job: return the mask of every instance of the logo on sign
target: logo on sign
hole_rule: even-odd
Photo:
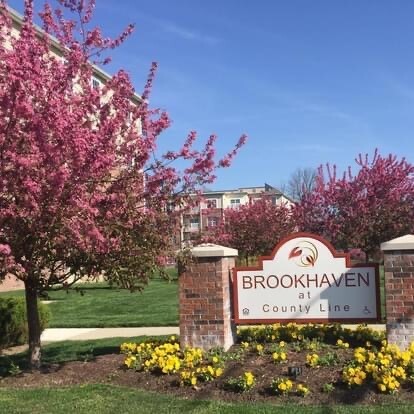
[[[300,241],[290,252],[289,259],[294,261],[298,266],[303,267],[313,267],[318,259],[318,251],[315,245],[308,241]]]

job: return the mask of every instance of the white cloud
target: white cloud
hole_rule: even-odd
[[[167,32],[182,38],[183,39],[203,43],[209,45],[214,45],[219,43],[219,39],[215,37],[203,34],[199,32],[186,28],[177,25],[171,22],[156,20],[161,29]]]

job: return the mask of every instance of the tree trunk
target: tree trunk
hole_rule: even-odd
[[[41,333],[37,299],[37,291],[35,285],[31,282],[29,277],[29,280],[25,282],[25,287],[26,305],[28,326],[29,346],[29,358],[30,368],[37,370],[40,368],[41,362],[41,348],[40,337]]]

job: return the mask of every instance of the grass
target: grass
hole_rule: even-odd
[[[63,413],[111,413],[115,412],[124,413],[137,413],[154,414],[162,413],[177,414],[186,413],[209,414],[271,414],[283,414],[287,412],[291,414],[372,414],[387,414],[392,411],[402,414],[413,412],[413,405],[355,406],[335,406],[309,407],[293,405],[278,405],[250,403],[227,403],[215,401],[195,400],[186,400],[124,387],[91,384],[90,385],[62,388],[20,389],[0,389],[0,411],[10,414],[18,414]]]
[[[178,324],[178,281],[174,280],[170,282],[160,279],[153,279],[142,293],[138,292],[132,293],[128,290],[112,287],[105,283],[90,283],[79,285],[81,293],[71,288],[68,293],[62,290],[53,290],[49,292],[49,299],[56,302],[50,303],[51,319],[48,328],[60,328],[119,327],[160,326],[174,326]],[[25,291],[15,291],[0,294],[4,296],[23,296]]]

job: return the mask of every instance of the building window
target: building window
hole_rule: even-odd
[[[174,202],[167,202],[166,209],[167,213],[168,211],[169,213],[174,211],[175,210],[175,206]]]
[[[198,229],[199,227],[199,219],[198,217],[196,218],[191,218],[190,221],[190,228],[193,229]]]
[[[279,198],[280,200],[280,196],[275,196],[277,197],[272,197],[272,203],[273,205],[277,205],[278,203]]]
[[[94,78],[92,78],[91,85],[92,83],[92,88],[96,90],[101,88],[101,83],[98,79]]]
[[[216,217],[208,217],[207,220],[207,226],[210,227],[216,227],[218,224],[218,218]]]
[[[230,202],[230,207],[233,208],[238,208],[240,205],[240,199],[231,199]]]
[[[206,201],[207,207],[208,208],[217,208],[217,199],[210,199]]]

